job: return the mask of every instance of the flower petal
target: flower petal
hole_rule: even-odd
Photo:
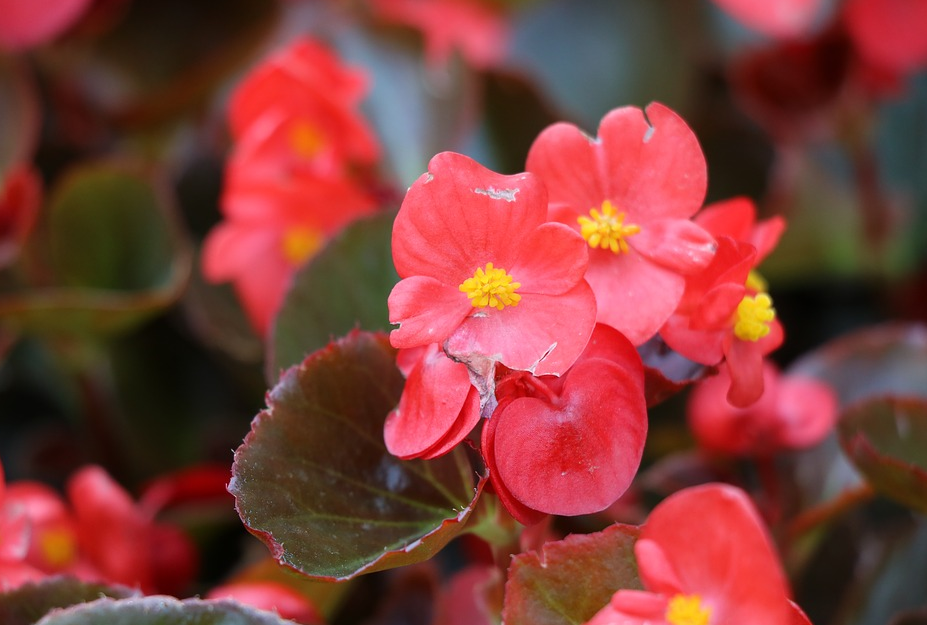
[[[687,219],[661,219],[647,224],[640,232],[629,238],[629,246],[656,264],[684,275],[693,273],[708,266],[716,252],[717,246],[715,240],[709,232]]]
[[[532,234],[532,244],[524,247],[510,271],[512,277],[522,285],[518,292],[540,293],[553,295],[563,293],[573,288],[582,280],[588,265],[588,245],[574,230],[562,224],[550,222],[539,226]]]
[[[457,328],[473,308],[468,299],[457,290],[429,277],[421,276],[414,276],[402,280],[395,285],[388,299],[390,322],[400,326],[391,332],[390,341],[393,346],[401,349],[442,342]]]

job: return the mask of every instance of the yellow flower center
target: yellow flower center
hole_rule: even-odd
[[[74,560],[76,556],[76,546],[74,536],[65,530],[59,529],[50,529],[42,532],[39,536],[39,544],[40,550],[46,561],[49,565],[55,569],[61,569],[71,564]]]
[[[474,308],[492,307],[502,311],[505,306],[516,306],[522,297],[515,292],[522,284],[513,281],[513,277],[501,268],[495,268],[491,262],[484,268],[478,268],[472,278],[467,278],[459,287],[459,291],[466,293]]]
[[[775,319],[775,310],[772,306],[772,299],[767,293],[763,292],[753,296],[745,296],[737,307],[735,317],[734,334],[739,340],[755,342],[769,334],[770,330],[769,324]]]
[[[700,595],[688,595],[676,594],[668,602],[665,619],[670,625],[708,625],[711,614],[711,607],[703,605]]]
[[[289,130],[289,140],[290,146],[297,155],[305,159],[311,159],[317,156],[324,146],[324,137],[315,126],[305,121],[296,121]]]
[[[583,216],[578,217],[578,222],[581,227],[581,234],[592,248],[609,249],[614,253],[628,253],[630,249],[625,239],[641,231],[640,226],[635,224],[624,224],[625,213],[618,213],[609,200],[604,200],[600,210],[594,208],[590,210],[589,217]]]
[[[284,257],[294,265],[300,265],[304,262],[321,247],[322,242],[322,238],[316,231],[306,228],[297,227],[287,230],[284,234],[281,244]]]

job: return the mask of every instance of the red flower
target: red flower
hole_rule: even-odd
[[[73,25],[80,17],[91,3],[91,0],[31,0],[27,3],[20,0],[0,0],[0,48],[8,50],[20,50],[41,44],[53,39]]]
[[[521,372],[502,380],[497,387],[498,406],[484,428],[482,435],[482,452],[494,490],[514,518],[525,524],[536,522],[543,514],[578,515],[601,511],[615,502],[627,489],[639,467],[647,431],[647,418],[643,381],[643,366],[633,344],[609,326],[598,325],[586,349],[574,365],[561,377],[536,377]]]
[[[421,31],[425,38],[425,55],[429,65],[438,66],[446,64],[455,48],[467,62],[477,68],[489,68],[499,63],[504,56],[509,34],[506,21],[499,7],[483,0],[369,0],[374,11],[384,20],[410,26]]]
[[[784,221],[779,217],[757,223],[754,205],[746,199],[735,199],[710,206],[695,220],[717,237],[717,253],[706,269],[687,279],[685,292],[677,309],[660,330],[661,336],[673,350],[691,360],[707,365],[714,365],[726,358],[732,374],[728,400],[737,406],[746,406],[756,401],[763,393],[762,361],[764,356],[778,347],[783,339],[783,333],[762,279],[752,270],[774,247],[784,228]]]
[[[810,30],[823,4],[821,0],[738,0],[713,0],[716,4],[745,25],[757,31],[773,37],[782,38],[796,37]]]
[[[37,173],[31,166],[21,165],[8,170],[5,176],[0,176],[0,267],[6,266],[16,260],[23,245],[32,231],[41,205],[42,197],[41,181]]]
[[[218,586],[207,593],[206,599],[232,599],[236,601],[262,610],[276,612],[282,619],[288,619],[305,625],[324,624],[324,620],[316,608],[308,598],[285,584],[273,581],[239,581]]]
[[[252,132],[263,137],[262,151],[275,154],[286,163],[297,160],[345,163],[372,164],[379,156],[379,144],[356,109],[366,90],[367,80],[364,73],[344,66],[334,54],[313,40],[301,39],[267,60],[249,74],[236,90],[230,102],[229,121],[233,135],[239,140]]]
[[[729,485],[707,484],[677,492],[656,506],[643,527],[635,548],[639,574],[646,591],[618,590],[606,607],[599,611],[586,625],[726,625],[736,623],[750,623],[754,625],[793,625],[808,623],[807,619],[791,601],[788,584],[772,542],[755,508],[745,493]]]
[[[583,350],[594,326],[595,298],[583,276],[588,260],[583,239],[559,223],[545,223],[547,200],[543,185],[530,173],[508,176],[495,173],[464,156],[446,152],[432,158],[428,171],[410,187],[394,223],[392,242],[394,264],[402,280],[395,286],[388,300],[390,321],[400,326],[391,333],[392,346],[406,348],[441,343],[449,356],[483,372],[494,361],[513,369],[532,371],[541,374],[559,374],[566,370]]]
[[[874,65],[889,71],[904,74],[923,67],[927,61],[927,3],[922,0],[847,0],[843,10],[846,26],[861,56]]]
[[[306,170],[293,175],[267,175],[267,171],[249,173],[245,162],[237,162],[229,168],[221,205],[226,219],[211,231],[204,242],[202,264],[204,276],[212,282],[232,281],[251,323],[260,334],[266,334],[273,318],[280,306],[294,272],[321,248],[324,242],[358,217],[372,213],[375,208],[371,198],[347,178],[323,177]]]
[[[818,444],[833,428],[837,415],[837,400],[831,388],[817,380],[780,374],[773,364],[766,362],[763,367],[764,391],[758,401],[745,408],[740,408],[727,401],[726,395],[731,382],[727,366],[721,366],[719,374],[698,383],[689,396],[687,415],[689,425],[700,446],[707,450],[739,456],[766,456],[783,449],[801,449]]]
[[[694,134],[676,114],[661,104],[650,104],[645,115],[638,108],[626,107],[610,111],[601,122],[598,139],[591,139],[571,124],[558,123],[543,131],[530,149],[526,169],[542,178],[550,193],[550,217],[579,230],[591,248],[587,279],[596,295],[599,321],[620,330],[637,346],[651,338],[674,310],[684,290],[684,275],[707,266],[715,250],[711,236],[688,219],[701,207],[707,185],[706,163]]]
[[[466,437],[480,419],[480,398],[477,389],[471,385],[467,366],[450,360],[440,349],[436,343],[429,346],[399,351],[397,363],[407,378],[399,404],[387,417],[384,428],[384,438],[388,451],[400,458],[435,458],[448,452]]]

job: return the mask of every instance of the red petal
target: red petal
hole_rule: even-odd
[[[56,37],[77,21],[90,4],[90,0],[33,0],[29,2],[18,0],[0,0],[0,14],[4,17],[0,22],[0,47],[9,50],[18,50],[44,43]]]
[[[895,71],[906,72],[922,67],[927,61],[927,4],[921,0],[848,0],[844,10],[848,30],[863,56],[876,65]]]
[[[822,5],[822,0],[768,0],[761,2],[754,0],[713,0],[722,8],[744,24],[764,34],[779,38],[792,38],[809,31]]]
[[[588,246],[584,239],[572,229],[562,224],[550,222],[542,225],[535,230],[532,236],[532,244],[523,248],[518,258],[509,272],[521,286],[517,292],[525,293],[561,294],[573,289],[584,277],[588,264]]]
[[[398,348],[408,348],[442,342],[458,327],[473,308],[468,299],[456,288],[447,286],[432,278],[421,276],[414,276],[400,281],[393,289],[388,299],[390,322],[401,325],[390,334],[391,345]]]
[[[418,179],[407,193],[394,223],[392,239],[393,258],[398,274],[402,277],[417,275],[429,276],[456,287],[490,262],[496,267],[510,271],[525,248],[533,245],[534,230],[546,220],[547,202],[544,186],[531,173],[506,176],[491,171],[466,156],[446,151],[430,159],[429,172]]]
[[[455,440],[446,445],[448,450],[462,440],[476,424],[479,418],[478,394],[475,409],[472,400],[468,403],[471,389],[468,370],[464,365],[452,361],[434,346],[412,370],[407,380],[398,406],[387,418],[384,428],[384,440],[390,453],[404,459],[422,457],[426,452],[453,432]],[[459,426],[455,426],[459,421],[465,421]],[[465,404],[469,404],[464,412]]]
[[[596,310],[595,296],[585,281],[581,281],[576,287],[561,295],[525,294],[516,306],[508,306],[502,311],[488,307],[468,317],[448,339],[445,348],[449,356],[465,363],[486,358],[499,362],[512,369],[530,371],[537,375],[561,375],[573,364],[585,348],[594,327]]]
[[[716,252],[716,243],[711,234],[693,222],[685,219],[663,219],[648,223],[638,234],[629,238],[629,243],[632,249],[641,254],[654,263],[681,274],[691,274],[708,266]]]
[[[640,540],[651,540],[659,546],[678,576],[680,584],[686,594],[697,594],[713,608],[712,621],[720,623],[749,622],[758,625],[782,625],[790,622],[792,610],[789,604],[789,589],[775,550],[764,525],[751,502],[743,492],[733,487],[719,484],[709,484],[679,491],[667,498],[654,509],[643,528]],[[638,557],[638,563],[642,578],[646,581],[651,563],[644,557]],[[662,568],[666,563],[656,563]]]
[[[498,476],[515,498],[528,507],[551,514],[576,515],[597,512],[614,503],[628,487],[636,472],[641,458],[647,427],[646,409],[639,376],[630,375],[622,366],[599,359],[578,362],[567,374],[559,404],[553,405],[534,398],[516,399],[495,412],[491,419],[495,421],[495,461],[498,468]]]

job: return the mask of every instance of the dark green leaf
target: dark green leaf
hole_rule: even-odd
[[[251,432],[236,452],[230,491],[235,495],[238,512],[248,529],[264,541],[280,562],[307,575],[332,580],[346,579],[365,573],[427,560],[463,529],[482,484],[474,488],[474,471],[461,451],[433,461],[400,461],[388,453],[383,442],[383,424],[388,413],[397,403],[405,381],[395,365],[395,354],[384,335],[355,332],[308,357],[301,365],[289,369],[268,396],[268,408],[254,419]]]
[[[601,532],[584,535],[572,535],[561,541],[547,543],[537,552],[529,552],[515,556],[509,568],[503,619],[509,625],[579,625],[591,619],[594,614],[607,605],[613,594],[620,589],[642,589],[633,550],[639,531],[636,526],[614,525]]]
[[[229,600],[208,601],[195,599],[180,600],[165,596],[146,597],[116,600],[110,599],[101,599],[48,614],[36,625],[155,625],[292,625],[292,621],[282,619],[273,613],[257,610]]]
[[[860,402],[844,412],[839,422],[840,441],[845,452],[855,465],[875,488],[885,495],[927,514],[927,400],[886,396]]]
[[[391,250],[391,233],[394,214],[389,213],[358,221],[330,242],[323,251],[296,274],[294,281],[275,320],[269,345],[272,353],[268,355],[269,377],[275,380],[280,371],[300,362],[309,354],[325,346],[335,337],[342,336],[356,328],[373,331],[389,329],[387,299],[392,288],[399,280],[392,263]]]
[[[93,583],[85,583],[69,577],[51,577],[36,583],[26,584],[13,590],[0,594],[0,622],[4,625],[32,625],[51,610],[98,599],[104,596],[116,598],[125,598],[139,595],[138,591],[123,587],[116,587]]]
[[[0,320],[14,329],[40,333],[65,334],[111,333],[129,328],[173,302],[186,284],[192,266],[190,246],[174,218],[171,205],[163,189],[148,175],[126,166],[105,163],[83,166],[72,171],[55,189],[46,212],[46,222],[33,252],[35,284],[21,290],[0,295]]]

